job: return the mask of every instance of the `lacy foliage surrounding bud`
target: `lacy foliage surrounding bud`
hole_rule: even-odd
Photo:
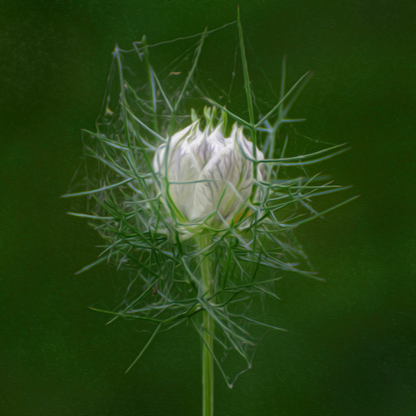
[[[296,97],[307,81],[308,73],[286,93],[282,82],[282,97],[291,96],[287,101],[283,99],[255,124],[252,113],[249,121],[244,120],[218,104],[214,105],[223,112],[221,119],[215,117],[215,109],[205,109],[205,128],[201,130],[196,114],[191,115],[188,127],[183,128],[183,118],[178,118],[178,108],[190,85],[204,41],[204,34],[189,68],[184,68],[187,78],[174,95],[169,99],[147,58],[141,62],[144,74],[149,74],[149,81],[137,85],[137,78],[127,79],[133,65],[123,67],[124,60],[135,55],[115,49],[112,70],[118,72],[120,89],[106,99],[106,104],[96,132],[85,132],[85,170],[78,171],[81,189],[65,196],[87,196],[87,213],[77,212],[71,215],[87,218],[106,242],[100,258],[82,272],[103,261],[114,262],[118,268],[130,273],[124,304],[115,311],[102,311],[114,315],[112,320],[122,317],[157,322],[156,333],[163,324],[169,328],[190,319],[201,336],[203,331],[199,317],[204,310],[215,320],[215,338],[225,351],[234,350],[250,365],[253,348],[260,337],[253,334],[252,328],[276,328],[273,317],[267,316],[267,324],[257,320],[255,301],[263,308],[265,295],[276,297],[273,284],[289,271],[317,278],[292,231],[300,225],[344,204],[348,200],[319,213],[311,207],[311,199],[345,189],[332,184],[325,176],[308,176],[304,167],[343,152],[339,145],[304,155],[286,156],[288,137],[278,146],[278,130],[285,123],[301,120],[285,118]],[[201,282],[201,263],[209,264],[213,295],[207,297]],[[236,123],[229,137],[225,137],[226,115],[246,127],[247,137]],[[134,45],[140,56],[147,53],[146,45]],[[249,92],[250,86],[246,75],[244,88]],[[108,92],[112,87],[113,72],[109,78]],[[109,102],[114,111],[108,110]]]

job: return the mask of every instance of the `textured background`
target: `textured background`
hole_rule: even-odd
[[[319,167],[345,185],[356,185],[349,195],[360,194],[361,198],[320,220],[304,225],[297,235],[326,284],[296,276],[276,286],[282,301],[268,306],[288,333],[268,333],[258,349],[252,370],[242,375],[231,391],[217,374],[216,415],[410,416],[416,414],[416,343],[415,282],[416,268],[415,175],[416,39],[416,7],[412,1],[255,1],[240,0],[254,90],[258,96],[272,103],[271,89],[278,90],[282,54],[287,54],[290,83],[311,68],[315,75],[291,114],[309,119],[298,129],[305,135],[334,143],[349,142],[354,149]],[[199,342],[192,329],[185,326],[160,335],[138,365],[127,375],[123,374],[147,339],[146,326],[121,321],[105,327],[106,316],[88,310],[87,305],[115,304],[120,298],[120,276],[106,265],[76,277],[73,273],[96,258],[100,239],[83,221],[66,215],[71,203],[58,197],[65,192],[82,153],[80,128],[93,129],[101,104],[115,42],[127,49],[145,33],[152,43],[194,34],[236,20],[236,1],[105,0],[75,1],[7,0],[0,4],[0,141],[0,317],[0,415],[60,415],[200,415],[201,396]],[[235,53],[225,41],[214,54],[200,64],[220,66],[222,57]],[[265,84],[260,67],[269,77],[271,88]]]

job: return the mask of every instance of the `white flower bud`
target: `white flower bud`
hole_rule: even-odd
[[[243,136],[243,129],[234,124],[233,129],[229,138],[225,138],[222,132],[222,122],[214,130],[208,126],[202,132],[199,128],[199,119],[171,137],[167,144],[163,144],[157,149],[153,162],[153,170],[159,175],[162,185],[164,180],[183,183],[169,185],[169,196],[184,219],[191,222],[202,221],[210,216],[209,225],[221,225],[221,217],[229,223],[245,210],[254,185],[253,168],[253,145]],[[262,170],[259,165],[257,172],[257,180],[263,180]],[[256,156],[258,161],[264,159],[263,153],[257,149]],[[161,190],[166,193],[166,188]]]

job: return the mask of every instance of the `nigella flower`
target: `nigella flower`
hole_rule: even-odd
[[[319,279],[293,234],[295,228],[351,201],[354,197],[324,210],[315,211],[310,200],[345,189],[331,183],[326,175],[309,175],[305,167],[344,152],[342,144],[304,154],[291,156],[288,147],[289,135],[279,144],[284,123],[295,123],[304,119],[287,118],[288,111],[311,76],[306,74],[285,92],[286,60],[282,66],[281,99],[263,116],[254,112],[253,103],[240,19],[238,14],[238,29],[249,120],[245,120],[205,94],[204,101],[214,106],[204,109],[205,119],[201,122],[193,111],[188,127],[177,127],[186,110],[182,110],[182,102],[188,95],[207,31],[203,33],[185,80],[170,98],[151,64],[145,38],[134,46],[149,77],[143,85],[141,77],[131,77],[131,68],[124,63],[127,52],[115,47],[111,71],[118,71],[120,90],[113,90],[111,73],[107,90],[105,111],[97,123],[97,132],[86,131],[84,170],[80,169],[80,192],[67,193],[65,197],[87,197],[87,212],[70,212],[75,216],[88,219],[105,240],[101,257],[78,272],[83,272],[103,262],[112,262],[130,278],[123,304],[114,311],[91,308],[111,315],[111,322],[121,317],[156,323],[153,334],[128,370],[138,361],[162,327],[169,329],[190,321],[202,341],[203,416],[213,416],[214,360],[230,388],[241,371],[232,379],[227,375],[219,351],[227,355],[234,349],[250,369],[256,344],[262,337],[257,330],[283,329],[276,326],[272,315],[259,320],[255,312],[263,308],[265,295],[277,298],[274,286],[284,275],[294,272]],[[227,117],[237,122],[227,136]],[[221,118],[216,117],[216,108],[222,112]]]
[[[235,123],[229,137],[224,136],[222,121],[214,128],[207,117],[207,125],[201,132],[199,119],[195,121],[187,127],[174,134],[168,141],[157,149],[153,161],[153,168],[160,180],[162,195],[167,204],[173,203],[174,210],[186,222],[205,222],[212,226],[217,227],[237,221],[245,212],[256,180],[260,181],[264,179],[263,170],[260,163],[257,167],[257,174],[255,179],[253,165],[254,161],[253,144],[247,140],[243,133],[243,129]],[[264,159],[263,153],[257,149],[255,158],[259,161]]]

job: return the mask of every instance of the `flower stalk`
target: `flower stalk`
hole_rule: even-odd
[[[206,309],[203,313],[203,334],[202,357],[202,382],[203,392],[202,415],[205,416],[213,416],[214,412],[214,361],[213,357],[214,347],[214,341],[213,337],[214,331],[214,322],[212,317]],[[202,260],[201,267],[202,287],[201,285],[203,300],[204,298],[207,305],[214,300],[211,298],[214,293],[214,284],[211,271],[212,267],[212,263],[209,255],[204,255],[203,251],[209,244],[209,237],[205,236],[200,238],[200,248]]]

